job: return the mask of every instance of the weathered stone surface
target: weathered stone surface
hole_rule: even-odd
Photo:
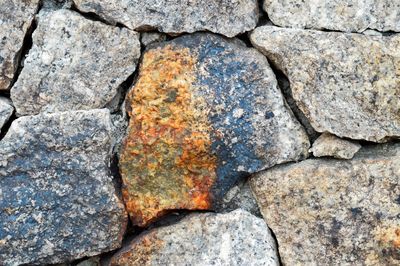
[[[128,95],[127,109],[131,118],[127,137],[124,142],[120,160],[120,167],[124,184],[124,197],[128,211],[134,224],[142,226],[169,210],[180,209],[212,209],[214,204],[242,177],[283,162],[297,160],[306,156],[309,143],[305,132],[286,106],[274,75],[265,57],[254,49],[247,48],[241,42],[229,40],[213,34],[198,33],[181,37],[154,47],[145,52],[139,74],[138,80]]]
[[[140,30],[156,29],[161,32],[170,33],[181,33],[186,32],[190,33],[207,30],[212,32],[221,34],[230,37],[249,31],[255,28],[259,17],[258,0],[210,0],[206,1],[176,0],[127,0],[123,1],[111,0],[73,0],[78,9],[84,12],[90,12],[95,13],[111,23],[120,23],[131,29]]]
[[[314,142],[310,152],[312,152],[315,157],[331,156],[338,159],[350,159],[360,150],[361,146],[359,143],[339,138],[333,135],[328,133],[324,133]]]
[[[121,83],[127,79],[134,71],[140,54],[140,44],[138,34],[130,30],[106,25],[102,23],[85,19],[76,12],[64,9],[52,12],[42,12],[39,17],[38,27],[33,35],[33,46],[30,51],[18,80],[11,90],[11,96],[19,115],[36,114],[42,112],[53,112],[73,110],[84,110],[104,107],[117,96],[117,90]]]
[[[14,78],[15,73],[17,70],[24,39],[39,7],[40,0],[27,0],[23,1],[19,0],[2,0],[0,4],[0,90],[8,90]]]
[[[155,42],[161,42],[166,40],[167,36],[166,34],[155,32],[143,32],[145,33],[141,33],[141,42],[143,46],[147,46]]]
[[[5,123],[7,122],[12,115],[14,111],[14,109],[10,100],[4,97],[0,97],[0,132]]]
[[[106,252],[120,247],[127,220],[127,216],[123,204],[116,195],[111,174],[109,168],[112,145],[111,124],[109,110],[78,111],[22,117],[14,121],[6,136],[0,143],[0,235],[0,264],[8,265],[57,263]]]
[[[345,137],[380,142],[387,138],[400,136],[400,73],[399,69],[400,61],[400,35],[385,36],[368,36],[360,34],[348,34],[333,32],[325,32],[311,31],[264,26],[256,29],[251,35],[251,41],[262,52],[279,68],[288,76],[293,97],[316,131],[321,132],[329,132],[340,137]]]
[[[363,148],[352,160],[338,160],[316,159],[308,160],[298,163],[278,166],[253,177],[251,181],[251,186],[260,205],[263,216],[277,237],[282,261],[286,265],[399,265],[400,257],[400,144],[394,144],[367,148]]]
[[[400,2],[391,0],[320,0],[318,1],[312,0],[292,1],[284,0],[264,0],[264,10],[268,13],[268,17],[272,20],[274,24],[285,27],[324,29],[352,32],[361,32],[367,29],[376,29],[380,31],[400,31]]]
[[[272,265],[279,265],[275,241],[272,237],[268,228],[264,221],[242,210],[238,210],[227,214],[194,214],[181,221],[177,224],[152,230],[141,235],[118,253],[112,258],[111,265]]]

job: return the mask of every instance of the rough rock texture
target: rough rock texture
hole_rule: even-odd
[[[310,152],[312,152],[315,157],[331,156],[338,159],[350,159],[360,150],[361,146],[359,143],[342,139],[328,133],[324,133],[314,142]]]
[[[256,176],[251,181],[251,186],[259,203],[264,218],[277,237],[282,261],[286,265],[400,265],[400,259],[400,155],[400,143],[389,146],[384,145],[362,149],[352,160],[338,160],[316,159],[308,160],[298,163],[278,166]]]
[[[288,76],[291,85],[292,95],[301,110],[310,121],[315,130],[319,132],[329,132],[338,136],[379,142],[388,137],[400,137],[400,74],[399,70],[400,60],[400,35],[385,36],[368,36],[360,34],[346,34],[334,32],[325,32],[311,31],[264,26],[256,29],[251,35],[251,42],[261,51],[280,69]]]
[[[124,197],[128,211],[134,224],[142,226],[169,210],[180,209],[212,209],[214,204],[243,176],[256,172],[279,163],[301,159],[306,156],[309,145],[308,139],[302,127],[287,108],[274,75],[265,57],[254,49],[247,48],[240,42],[229,40],[213,34],[199,33],[178,38],[170,42],[160,44],[145,52],[138,80],[127,97],[127,109],[131,118],[127,137],[124,142],[120,160],[120,168],[124,184]]]
[[[143,46],[147,46],[155,42],[161,42],[166,40],[167,36],[166,34],[155,32],[143,32],[145,33],[141,33],[141,42]]]
[[[161,32],[170,33],[177,33],[201,31],[207,30],[212,32],[217,33],[230,37],[249,31],[255,28],[258,20],[259,14],[258,4],[257,0],[211,0],[203,1],[181,0],[126,0],[122,1],[118,0],[73,0],[77,7],[81,12],[90,12],[95,13],[104,19],[112,23],[120,23],[131,29],[140,30],[156,29]]]
[[[0,4],[0,91],[9,89],[14,78],[15,73],[17,70],[25,36],[29,29],[36,13],[39,7],[40,0],[2,0]]]
[[[11,96],[15,105],[18,115],[36,114],[42,112],[51,112],[103,108],[117,96],[117,90],[121,83],[127,79],[134,71],[140,54],[140,44],[138,34],[125,28],[119,28],[86,19],[75,12],[64,9],[52,12],[42,12],[39,17],[38,27],[33,35],[33,46],[25,61],[25,65],[15,85],[11,91]]]
[[[195,214],[188,217],[181,221],[177,224],[152,230],[141,235],[118,253],[112,258],[111,265],[233,265],[279,265],[275,241],[272,237],[268,228],[264,221],[242,210],[238,210],[227,214]]]
[[[0,233],[0,263],[7,265],[34,264],[46,264],[62,262],[106,252],[120,247],[127,220],[127,216],[122,203],[116,195],[109,168],[112,142],[110,114],[108,110],[79,111],[23,117],[14,121],[6,136],[0,143]]]
[[[400,31],[400,2],[391,0],[304,0],[300,1],[278,0],[264,0],[264,10],[268,13],[268,17],[272,20],[274,24],[285,27],[324,29],[352,32],[361,32],[367,29],[376,29],[380,31]]]
[[[4,97],[0,97],[0,134],[2,128],[12,115],[14,111],[14,109],[10,100]]]

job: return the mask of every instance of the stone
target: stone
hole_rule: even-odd
[[[145,33],[141,33],[141,41],[142,45],[146,47],[147,46],[153,43],[158,42],[166,41],[167,37],[167,35],[162,33],[154,32],[143,32]]]
[[[308,155],[309,141],[304,130],[287,107],[276,80],[266,58],[256,50],[245,46],[241,42],[206,33],[197,33],[152,46],[144,54],[137,82],[127,95],[127,109],[130,119],[127,136],[123,144],[120,159],[120,169],[124,185],[123,192],[128,212],[134,225],[145,226],[168,211],[181,209],[194,210],[205,210],[212,209],[228,190],[245,176],[280,163],[302,159]]]
[[[255,29],[259,16],[258,0],[216,0],[200,1],[182,0],[127,0],[123,1],[113,0],[74,0],[75,5],[81,12],[90,13],[94,13],[109,22],[115,24],[119,23],[133,30],[144,31],[156,29],[160,32],[174,34],[185,33],[183,32],[192,33],[198,31],[209,31],[231,37]]]
[[[39,8],[40,0],[2,0],[0,7],[0,90],[8,90],[12,84],[18,67],[24,42],[25,37],[31,27],[35,15]]]
[[[400,65],[400,35],[395,34],[390,36],[372,36],[357,34],[292,29],[264,26],[256,29],[250,36],[251,42],[263,53],[288,77],[293,97],[300,109],[309,120],[313,128],[319,132],[327,132],[342,137],[379,142],[383,142],[400,136],[400,74],[398,66]]]
[[[266,223],[261,219],[241,210],[225,214],[216,214],[212,213],[194,214],[174,225],[158,228],[144,233],[135,239],[111,258],[111,265],[203,265],[279,265],[276,246]]]
[[[352,160],[345,160],[311,159],[296,163],[278,166],[256,175],[251,180],[251,187],[255,195],[265,219],[277,238],[281,258],[283,265],[400,265],[400,143],[388,145],[374,145],[370,147],[361,149]]]
[[[14,121],[5,137],[0,142],[0,232],[0,261],[5,265],[19,265],[23,264],[36,265],[52,264],[70,261],[88,256],[93,256],[116,249],[120,247],[127,223],[127,215],[122,201],[117,196],[110,170],[111,151],[113,142],[112,137],[110,112],[106,109],[101,110],[75,111],[22,117]]]
[[[33,46],[28,55],[19,78],[11,91],[11,97],[15,105],[18,116],[42,113],[50,113],[74,110],[85,110],[103,108],[112,101],[114,97],[118,97],[118,88],[135,70],[140,54],[139,34],[125,28],[120,28],[103,24],[103,23],[86,19],[77,13],[66,9],[62,9],[51,12],[41,12],[38,17],[38,26],[33,35]]]
[[[356,153],[360,150],[361,146],[358,142],[345,140],[337,137],[328,133],[324,133],[314,142],[310,152],[312,152],[315,157],[321,157],[330,156],[339,159],[349,159],[353,158]]]
[[[0,97],[0,134],[2,128],[8,121],[12,115],[14,111],[13,105],[12,104],[10,100],[4,97]]]
[[[351,32],[362,32],[368,29],[375,29],[379,31],[400,31],[400,5],[399,1],[387,0],[321,0],[317,1],[313,0],[291,1],[273,0],[264,0],[263,7],[274,24],[284,27],[302,28],[323,29]]]

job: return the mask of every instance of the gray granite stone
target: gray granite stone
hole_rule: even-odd
[[[12,115],[14,111],[14,108],[11,101],[9,99],[0,96],[0,133],[1,131],[3,126],[5,125]]]
[[[350,159],[360,150],[361,146],[358,142],[342,139],[328,133],[324,133],[314,142],[310,152],[312,152],[315,157],[321,157],[330,156],[339,159]]]

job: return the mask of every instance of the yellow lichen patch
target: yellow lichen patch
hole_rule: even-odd
[[[382,245],[392,247],[400,250],[400,225],[396,226],[394,226],[382,228],[379,228],[375,233],[376,237],[378,240]]]
[[[169,210],[178,209],[210,209],[210,198],[209,191],[216,178],[216,158],[211,153],[210,128],[205,100],[198,96],[194,96],[194,86],[195,58],[191,56],[188,49],[174,49],[169,46],[151,50],[145,53],[141,67],[138,81],[128,96],[128,108],[130,117],[129,132],[124,144],[120,160],[120,167],[124,185],[123,195],[129,213],[134,224],[143,226]]]

